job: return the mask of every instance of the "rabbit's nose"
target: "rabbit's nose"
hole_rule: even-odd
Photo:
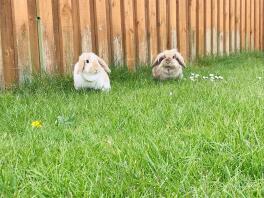
[[[172,59],[169,57],[168,56],[165,60],[168,65],[170,63]]]

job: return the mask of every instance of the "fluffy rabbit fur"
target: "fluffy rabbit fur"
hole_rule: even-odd
[[[183,76],[183,68],[185,68],[185,64],[184,60],[182,56],[177,50],[178,49],[173,49],[169,50],[166,50],[159,54],[157,56],[152,66],[152,74],[154,79],[162,80],[173,79],[181,79]]]
[[[92,53],[82,53],[79,57],[79,61],[75,64],[74,69],[74,86],[76,90],[80,89],[89,88],[99,90],[107,91],[111,89],[110,82],[110,80],[107,73],[110,73],[111,71],[106,63],[99,57],[96,54]]]

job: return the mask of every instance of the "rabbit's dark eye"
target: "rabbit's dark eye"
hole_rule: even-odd
[[[87,63],[89,63],[89,60],[84,61]]]
[[[159,63],[167,57],[163,56],[159,58]]]
[[[175,55],[171,58],[176,59],[176,55]]]

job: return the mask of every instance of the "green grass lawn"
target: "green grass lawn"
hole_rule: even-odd
[[[230,57],[212,58],[205,58],[185,70],[185,79],[178,81],[157,82],[152,80],[150,69],[140,69],[135,73],[129,73],[121,69],[113,70],[111,76],[112,89],[110,93],[103,93],[95,91],[74,91],[72,79],[68,77],[36,77],[31,83],[27,83],[20,88],[2,92],[0,98],[0,197],[42,197],[128,197],[186,196],[213,197],[225,196],[248,197],[264,197],[264,53],[244,53]],[[192,72],[207,77],[210,73],[223,76],[225,80],[213,81],[200,79],[192,82],[189,77]],[[38,119],[44,125],[40,128],[32,128],[31,122]]]

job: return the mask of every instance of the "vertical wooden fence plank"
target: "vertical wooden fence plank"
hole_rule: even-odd
[[[260,30],[259,32],[260,28],[259,30],[260,26],[260,20],[259,16],[260,16],[259,10],[260,4],[259,0],[255,0],[254,5],[254,11],[255,9],[254,16],[255,20],[254,31],[254,44],[255,50],[259,50],[260,48],[259,49]]]
[[[228,50],[232,53],[235,52],[235,0],[230,0],[230,7],[229,5],[230,11],[229,22],[230,26],[229,31],[230,32],[229,37],[229,44],[230,50]]]
[[[4,88],[4,68],[2,54],[2,48],[1,33],[1,22],[0,24],[0,89]],[[0,5],[1,6],[1,3]],[[1,10],[1,7],[0,8]]]
[[[41,59],[46,71],[49,73],[55,72],[59,71],[58,70],[59,63],[56,60],[56,53],[55,49],[56,49],[54,32],[53,21],[52,4],[51,0],[38,0],[38,6],[39,14],[38,12],[40,25],[39,36],[39,42],[42,54],[40,54]]]
[[[224,0],[224,50],[226,54],[229,54],[229,0]]]
[[[39,72],[40,70],[40,58],[39,53],[40,55],[39,42],[38,30],[37,8],[37,1],[35,0],[28,0],[27,3],[28,14],[29,26],[29,31],[30,45],[31,57],[31,61],[33,66],[32,71],[35,72]]]
[[[122,64],[124,59],[123,48],[122,35],[121,16],[121,5],[120,0],[110,0],[110,13],[111,23],[110,21],[111,27],[111,36],[112,54],[112,60],[115,65],[117,65]]]
[[[71,5],[72,3],[72,14],[73,32],[73,36],[74,58],[74,62],[78,61],[79,56],[81,52],[81,41],[80,24],[79,6],[79,1],[77,0],[72,0]]]
[[[254,0],[250,0],[250,50],[254,50],[254,23],[255,25],[254,12],[255,12],[254,9]]]
[[[124,13],[122,14],[124,14],[122,18],[123,20],[123,33],[125,48],[125,59],[129,70],[135,70],[135,46],[135,36],[134,17],[134,9],[133,0],[127,0],[126,2],[122,1],[122,9]]]
[[[138,63],[139,65],[144,64],[147,62],[148,56],[147,58],[148,53],[147,46],[147,40],[146,21],[145,4],[145,0],[136,0],[136,6],[135,4],[136,14],[136,35],[137,41],[136,39],[137,47],[137,56]]]
[[[261,16],[262,21],[261,25],[262,24],[261,30],[262,34],[262,39],[261,37],[262,42],[261,40],[262,45],[262,49],[264,52],[264,3],[262,0],[261,4],[262,2],[261,8],[262,18]]]
[[[81,46],[82,52],[92,52],[93,48],[92,43],[92,23],[90,15],[91,10],[90,3],[91,0],[79,0],[79,8],[80,24],[81,42]]]
[[[15,20],[14,25],[15,23],[15,28],[14,28],[16,36],[16,40],[17,56],[18,57],[17,61],[18,73],[19,81],[22,82],[30,77],[31,73],[31,59],[30,50],[29,29],[28,19],[27,4],[27,0],[13,0],[14,18]]]
[[[73,34],[73,28],[72,13],[72,9],[71,0],[59,0],[59,11],[61,34],[61,42],[62,58],[62,64],[63,72],[68,73],[72,72],[72,67],[74,63],[74,52],[73,39],[74,41]]]
[[[62,49],[63,47],[62,31],[60,15],[60,2],[57,0],[52,0],[52,9],[53,23],[53,27],[55,46],[55,52],[56,64],[57,62],[56,68],[59,73],[63,73],[64,71],[63,51]]]
[[[158,45],[157,28],[157,9],[156,7],[157,5],[155,0],[147,0],[147,16],[148,34],[148,38],[149,60],[151,62],[153,62],[156,55],[157,55],[158,51]]]
[[[158,0],[157,8],[158,12],[158,46],[159,51],[163,51],[163,50],[167,49],[167,16],[167,12],[166,8],[167,8],[166,4],[166,0]]]
[[[241,3],[240,5],[241,0],[236,0],[235,9],[235,48],[237,53],[240,49],[241,48],[240,43],[240,29],[241,23],[240,14],[240,10],[241,8],[240,7]]]
[[[0,13],[0,21],[1,29],[0,27],[1,32],[2,44],[2,56],[4,68],[4,78],[6,87],[10,86],[17,81],[18,77],[17,72],[17,60],[15,48],[15,37],[13,29],[14,27],[13,20],[14,18],[12,14],[13,12],[12,5],[12,1],[10,0],[6,0],[4,1],[0,1],[1,12]]]
[[[246,48],[246,0],[241,0],[241,3],[240,8],[241,6],[240,15],[241,23],[240,32],[240,36],[241,34],[240,38],[241,50],[245,50]]]
[[[217,0],[212,0],[212,8],[211,13],[212,21],[211,19],[212,25],[212,52],[213,54],[217,54],[217,19],[218,13],[217,4]]]
[[[186,0],[178,0],[178,7],[177,11],[178,17],[177,15],[178,23],[178,42],[179,50],[182,55],[186,60],[187,56],[187,12],[187,4]]]
[[[260,1],[260,6],[259,10],[260,14],[260,28],[259,26],[260,32],[260,38],[259,40],[260,50],[264,50],[264,18],[263,20],[264,14],[264,2],[261,0]]]
[[[262,33],[261,40],[262,38],[261,43],[262,49],[264,52],[264,3],[262,0],[261,3],[261,15],[262,13],[261,21],[262,19],[261,25],[262,23],[261,30],[261,35]]]
[[[170,11],[169,12],[170,14],[169,19],[170,17],[169,32],[170,30],[169,35],[169,39],[170,43],[169,47],[172,48],[177,48],[177,22],[176,24],[177,9],[176,0],[169,0],[169,7]]]
[[[189,20],[189,53],[189,57],[191,61],[194,61],[196,57],[197,40],[196,39],[197,28],[196,23],[196,0],[190,0],[188,4]]]
[[[246,47],[245,45],[246,50],[249,50],[250,48],[250,26],[251,28],[250,24],[251,20],[250,19],[250,15],[251,9],[250,0],[246,0],[246,23],[245,27],[246,25],[246,45],[245,43]]]
[[[102,58],[108,63],[110,59],[110,53],[108,43],[108,30],[109,32],[108,25],[106,7],[106,1],[104,0],[98,0],[94,1],[95,6],[96,24],[96,29],[98,48],[98,55]]]
[[[212,21],[211,14],[211,0],[205,0],[205,46],[206,50],[205,48],[206,55],[212,54],[211,53],[211,48],[212,34],[211,19]]]
[[[197,0],[197,31],[197,53],[199,56],[203,56],[204,55],[205,43],[205,26],[204,22],[205,12],[204,2],[203,0],[199,0],[198,2]],[[179,39],[182,40],[182,38]]]
[[[224,0],[218,0],[218,7],[217,5],[218,9],[218,53],[219,55],[223,55],[224,49]]]

